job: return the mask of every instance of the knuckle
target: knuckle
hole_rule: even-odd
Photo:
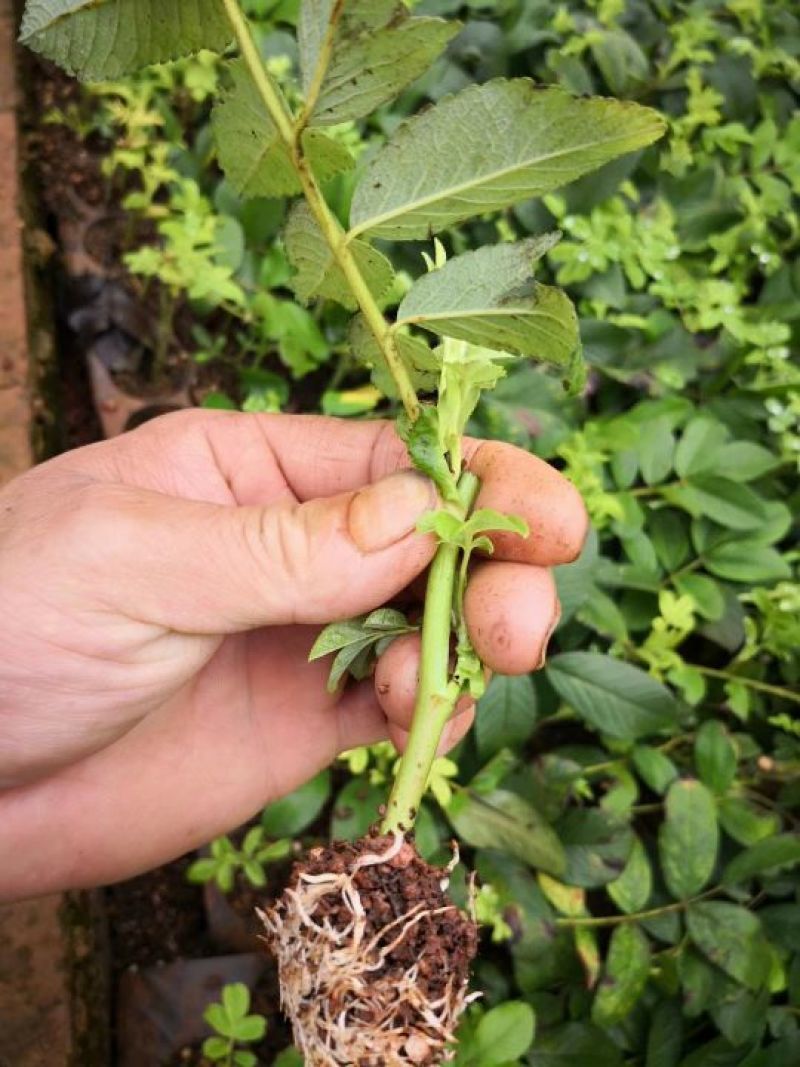
[[[299,614],[299,609],[313,583],[313,555],[310,549],[310,539],[306,534],[302,505],[287,504],[254,510],[255,522],[245,523],[245,537],[250,554],[254,561],[254,572],[258,577],[258,584],[264,591],[268,603],[278,602],[294,621]]]

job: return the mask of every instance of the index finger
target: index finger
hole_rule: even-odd
[[[550,566],[571,562],[580,554],[588,529],[587,513],[580,494],[566,478],[542,459],[507,443],[466,438],[463,446],[467,466],[482,482],[476,507],[491,508],[504,513],[517,515],[526,521],[531,532],[527,539],[507,533],[491,534],[497,559]],[[411,465],[405,446],[394,431],[393,424],[387,421],[353,422],[315,416],[264,416],[264,431],[294,492],[302,499],[353,489]]]
[[[240,505],[272,503],[280,494],[290,493],[298,502],[353,491],[411,464],[405,446],[388,420],[358,422],[316,415],[264,414],[198,410],[161,417],[115,440],[114,444],[135,454],[128,478],[142,479],[144,438],[152,437],[157,453],[156,471],[164,472],[164,457],[168,455],[169,487],[158,484],[155,488],[223,502],[227,493]],[[522,517],[531,529],[527,539],[511,534],[492,534],[496,558],[545,566],[569,563],[579,555],[587,530],[587,516],[579,493],[567,479],[543,460],[507,443],[464,439],[466,463],[482,482],[477,505]],[[204,466],[224,488],[209,495],[200,469]]]

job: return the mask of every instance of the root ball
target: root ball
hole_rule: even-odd
[[[470,998],[467,993],[470,963],[477,949],[477,926],[446,898],[448,870],[430,867],[410,843],[399,836],[374,836],[313,850],[305,861],[294,866],[289,886],[273,908],[260,914],[266,928],[268,944],[277,958],[284,1010],[293,1024],[295,1042],[310,1067],[429,1067],[449,1061],[456,1023]]]

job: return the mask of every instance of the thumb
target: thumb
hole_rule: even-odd
[[[356,491],[300,503],[285,501],[266,507],[230,507],[179,499],[137,489],[110,487],[108,504],[99,508],[107,516],[89,516],[92,564],[93,586],[103,590],[103,600],[128,616],[184,632],[217,634],[230,633],[265,625],[327,622],[370,610],[398,593],[429,564],[435,549],[433,538],[416,533],[418,517],[438,503],[433,483],[420,474],[405,469]]]

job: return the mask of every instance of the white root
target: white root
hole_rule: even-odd
[[[442,996],[432,1003],[419,986],[419,968],[416,962],[400,975],[376,976],[389,956],[418,923],[452,909],[452,905],[432,909],[419,903],[365,941],[366,913],[354,878],[360,869],[394,860],[406,843],[398,833],[384,855],[365,854],[354,862],[349,872],[317,875],[300,874],[295,884],[273,910],[258,913],[266,929],[268,943],[277,958],[284,1010],[293,1023],[295,1042],[310,1067],[413,1067],[451,1062],[455,1028],[462,1011],[474,997],[468,996],[466,981],[457,985],[451,977]],[[332,897],[338,914],[348,917],[346,923],[337,917],[338,931],[329,921]]]

